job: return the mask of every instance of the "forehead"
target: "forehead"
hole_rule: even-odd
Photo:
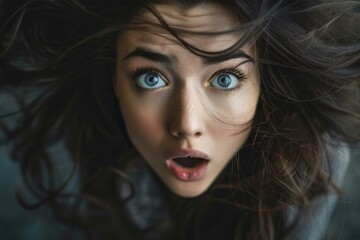
[[[152,6],[156,13],[158,13],[168,26],[177,33],[180,38],[196,48],[207,51],[220,51],[232,46],[240,39],[241,33],[235,30],[239,28],[240,24],[229,10],[219,4],[211,3],[202,3],[190,8],[185,8],[175,4],[158,4]],[[136,43],[165,46],[166,45],[179,44],[179,42],[160,22],[159,18],[151,10],[144,9],[133,19],[131,28],[120,35],[119,39],[124,47]]]
[[[161,4],[153,5],[154,9],[158,12],[167,23],[175,29],[191,31],[194,29],[205,32],[217,32],[226,31],[230,30],[238,25],[238,23],[232,13],[222,5],[213,3],[201,3],[203,4],[198,4],[190,8],[185,8],[176,4]],[[144,10],[139,15],[140,18],[145,19],[151,22],[157,22],[158,20],[151,12]]]

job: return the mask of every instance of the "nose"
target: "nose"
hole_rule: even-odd
[[[204,120],[204,115],[202,110],[203,106],[201,99],[195,91],[187,90],[183,90],[178,94],[176,94],[172,100],[173,101],[169,101],[170,117],[170,122],[169,131],[171,135],[177,138],[182,138],[199,137],[204,134],[204,128],[205,124]]]

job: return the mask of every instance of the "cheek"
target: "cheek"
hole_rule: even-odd
[[[236,124],[245,124],[252,121],[255,115],[256,110],[260,93],[259,87],[257,85],[255,86],[251,85],[250,87],[244,89],[239,95],[234,97],[228,101],[230,110],[234,119],[237,119]]]
[[[136,96],[136,94],[132,94],[127,91],[119,92],[119,100],[120,108],[124,121],[127,132],[132,142],[138,150],[142,151],[142,150],[154,145],[157,145],[160,140],[162,131],[162,122],[161,117],[162,115],[160,110],[152,104],[145,100]]]
[[[245,88],[239,91],[239,95],[229,95],[227,98],[227,106],[221,109],[219,119],[222,115],[222,121],[217,121],[217,124],[213,124],[212,130],[216,140],[218,146],[221,145],[220,149],[223,149],[222,154],[218,153],[226,159],[231,158],[233,154],[239,150],[247,139],[251,131],[252,126],[258,102],[259,94],[260,92],[257,86],[250,85]]]
[[[129,137],[131,141],[135,147],[143,156],[147,156],[154,153],[153,150],[157,148],[160,144],[161,140],[161,129],[156,119],[153,115],[151,116],[141,111],[133,111],[132,113],[124,112],[124,114],[127,114],[127,117],[124,117],[126,129]]]
[[[128,133],[130,138],[134,143],[141,142],[150,142],[148,138],[150,138],[150,136],[156,136],[156,132],[158,132],[158,128],[156,122],[156,121],[152,115],[149,116],[146,112],[135,110],[131,111],[122,111],[123,116],[125,123],[126,129]]]
[[[218,102],[212,105],[215,108],[212,111],[217,119],[218,128],[222,127],[225,132],[229,133],[229,131],[240,131],[244,129],[249,127],[255,115],[258,102],[259,91],[252,89],[247,89],[246,91],[242,91],[237,95],[228,96],[225,103],[224,103],[219,106]]]
[[[245,124],[252,121],[255,115],[256,110],[257,106],[258,98],[257,97],[252,98],[246,98],[245,102],[241,100],[231,106],[234,118],[234,119],[238,119],[236,123],[237,124]]]

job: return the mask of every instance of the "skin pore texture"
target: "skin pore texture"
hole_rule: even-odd
[[[191,52],[183,46],[169,33],[159,26],[158,20],[147,10],[137,16],[144,21],[149,21],[148,26],[144,23],[144,27],[127,30],[119,36],[117,44],[117,55],[116,72],[114,76],[114,87],[129,138],[137,150],[165,184],[175,193],[184,197],[194,197],[204,193],[219,175],[248,138],[257,106],[260,90],[260,81],[255,64],[239,54],[218,62],[211,62]],[[169,26],[179,31],[182,39],[200,49],[213,52],[224,50],[237,42],[239,38],[239,33],[227,33],[208,35],[195,33],[208,32],[221,32],[238,27],[240,23],[224,8],[215,4],[206,3],[187,9],[174,5],[154,5],[155,9],[159,12]],[[170,170],[166,161],[176,156],[195,152],[195,156],[206,158],[206,166],[200,177],[185,181],[174,175]],[[252,57],[251,46],[245,45],[239,50]]]

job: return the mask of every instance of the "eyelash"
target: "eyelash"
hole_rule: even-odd
[[[162,74],[155,68],[148,66],[141,66],[139,67],[138,67],[133,71],[129,73],[129,77],[133,80],[135,81],[139,77],[143,74],[147,73],[151,73],[156,74],[160,76],[164,79],[166,79],[163,74]]]
[[[235,91],[241,88],[243,80],[247,79],[246,75],[240,70],[236,67],[232,67],[230,68],[222,69],[214,73],[211,78],[212,79],[216,76],[222,73],[226,73],[234,75],[238,80],[240,82],[238,86],[232,89],[226,89],[222,91],[228,92]],[[148,73],[158,74],[162,79],[166,80],[166,79],[163,74],[160,73],[156,68],[149,66],[139,66],[133,71],[129,73],[129,78],[133,80],[134,81],[143,74]]]
[[[226,73],[234,75],[238,80],[239,81],[239,85],[237,87],[230,89],[225,89],[222,91],[229,92],[236,91],[240,89],[242,87],[243,83],[244,80],[247,79],[246,75],[240,70],[236,67],[232,67],[230,68],[222,69],[214,73],[211,78],[212,79],[216,76],[223,73]]]

